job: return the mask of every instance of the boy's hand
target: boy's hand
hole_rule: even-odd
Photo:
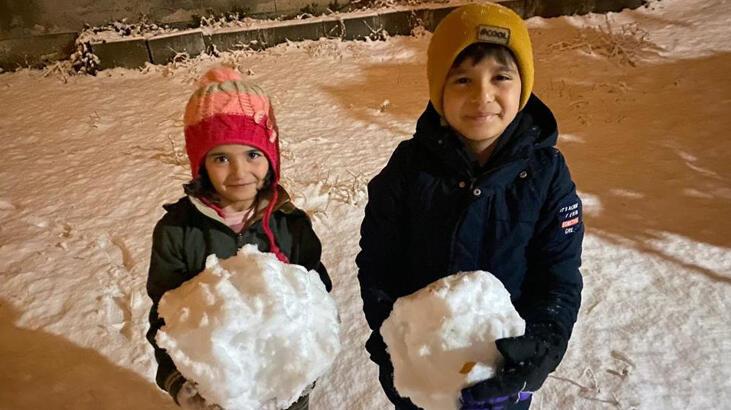
[[[503,367],[495,377],[478,383],[462,390],[461,401],[463,410],[484,409],[505,409],[515,402],[527,399],[533,391],[541,387],[550,372],[556,368],[565,353],[567,343],[566,339],[553,324],[541,324],[528,327],[526,334],[522,336],[499,339],[495,342],[500,353],[504,356],[505,362]]]
[[[512,395],[501,396],[483,400],[479,400],[468,395],[470,394],[463,391],[460,401],[461,403],[460,410],[507,410],[513,407],[514,405],[531,397],[532,393],[530,392],[522,392]]]
[[[222,410],[222,408],[215,404],[208,404],[204,398],[199,394],[194,384],[187,380],[181,387],[176,397],[178,403],[181,408],[187,410]]]

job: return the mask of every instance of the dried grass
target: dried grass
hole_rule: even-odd
[[[577,37],[571,40],[554,43],[548,46],[549,51],[580,50],[588,54],[600,56],[616,61],[620,64],[635,67],[637,63],[646,52],[660,50],[657,46],[649,41],[649,33],[634,23],[621,24],[617,26],[609,17],[605,15],[605,22],[601,25],[587,28],[581,31]]]

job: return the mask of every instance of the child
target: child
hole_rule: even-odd
[[[556,122],[550,110],[532,93],[534,71],[530,38],[524,22],[517,14],[499,4],[470,4],[454,10],[438,25],[429,44],[427,67],[430,103],[418,121],[414,137],[400,144],[383,170],[369,183],[369,199],[361,229],[361,251],[356,259],[365,315],[372,332],[366,347],[380,371],[380,381],[389,399],[400,409],[416,408],[410,400],[400,397],[393,385],[393,368],[379,330],[397,298],[405,296],[446,275],[464,271],[486,270],[499,278],[511,295],[511,300],[527,324],[525,336],[495,341],[505,361],[496,377],[462,390],[462,409],[529,408],[531,392],[537,390],[562,359],[579,309],[582,280],[579,270],[583,231],[581,204],[562,154],[554,147],[558,135]]]
[[[332,288],[330,279],[321,261],[321,245],[306,214],[291,203],[288,194],[278,184],[280,177],[280,155],[277,128],[269,98],[258,86],[244,81],[238,72],[230,68],[220,67],[209,70],[198,82],[199,87],[189,100],[184,117],[186,146],[193,179],[183,187],[187,195],[175,203],[163,206],[167,212],[155,226],[147,290],[153,304],[150,313],[150,328],[146,336],[154,348],[158,367],[156,379],[158,385],[169,393],[180,406],[187,409],[212,409],[197,392],[193,381],[186,381],[165,351],[157,346],[154,336],[164,323],[157,313],[158,304],[164,292],[174,289],[204,270],[206,256],[213,254],[220,258],[232,257],[244,244],[256,244],[260,250],[274,253],[281,261],[297,264],[318,272],[328,291]],[[308,397],[303,396],[291,409],[307,409]]]

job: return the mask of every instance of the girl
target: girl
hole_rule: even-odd
[[[158,304],[164,292],[174,289],[204,270],[206,256],[213,254],[220,258],[232,257],[244,244],[256,244],[260,250],[274,253],[281,261],[301,265],[310,270],[316,270],[327,289],[331,290],[331,281],[321,261],[321,245],[306,214],[291,203],[288,195],[278,183],[280,179],[280,155],[277,128],[269,98],[260,87],[244,81],[238,72],[230,68],[218,67],[210,70],[199,80],[198,87],[188,102],[184,118],[186,149],[191,166],[192,180],[184,186],[185,196],[173,204],[164,205],[166,213],[154,229],[152,250],[147,290],[153,304],[149,316],[150,328],[146,336],[154,348],[158,367],[156,378],[157,384],[171,395],[180,406],[187,409],[214,409],[196,392],[194,384],[180,374],[168,354],[156,345],[155,334],[164,323],[157,313]],[[306,394],[289,409],[306,409],[309,401]]]

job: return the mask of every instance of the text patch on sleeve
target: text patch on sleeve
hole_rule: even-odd
[[[573,233],[578,227],[578,226],[582,221],[581,204],[578,198],[574,198],[559,208],[559,221],[560,227],[566,235]]]

